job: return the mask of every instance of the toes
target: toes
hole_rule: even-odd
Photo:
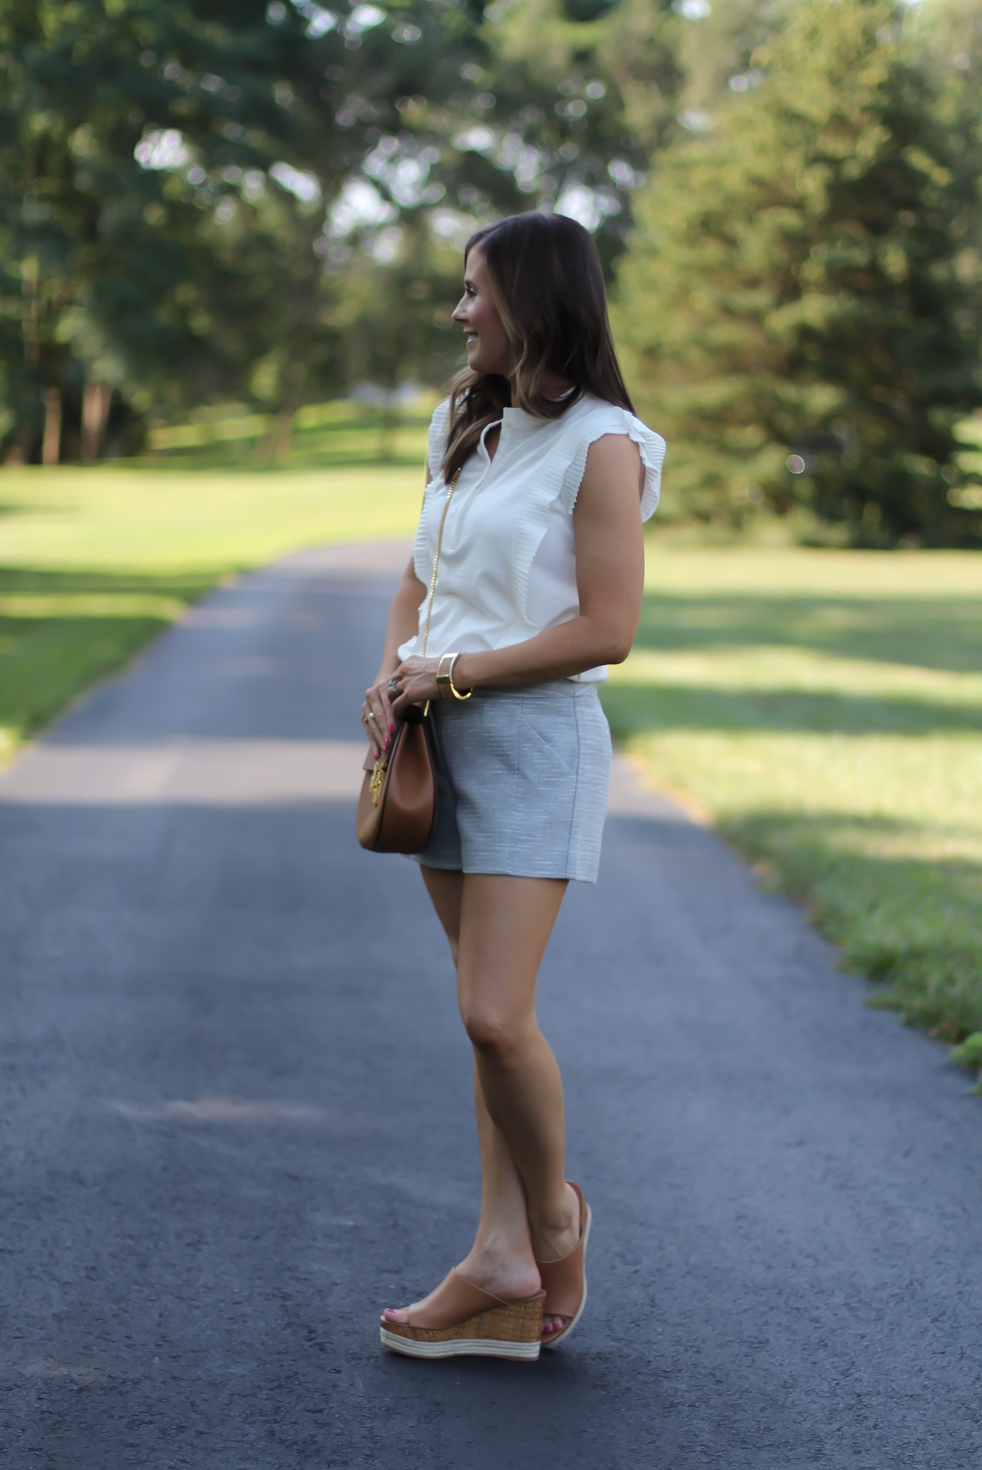
[[[386,1319],[401,1325],[406,1325],[408,1321],[408,1309],[397,1309],[385,1308],[383,1314]]]

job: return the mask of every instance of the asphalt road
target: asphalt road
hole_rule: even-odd
[[[361,743],[356,708],[376,656],[392,572],[404,550],[391,547],[372,576],[359,552],[307,554],[214,595],[123,678],[103,686],[0,780],[0,1280],[0,1460],[5,1470],[115,1470],[119,1467],[268,1470],[291,1466],[506,1470],[540,1467],[791,1470],[809,1466],[954,1470],[982,1464],[982,1109],[941,1048],[862,1005],[863,993],[788,903],[757,891],[747,870],[715,837],[619,773],[598,886],[572,885],[542,972],[540,1013],[566,1076],[572,1172],[594,1205],[590,1307],[570,1345],[529,1366],[481,1359],[429,1363],[390,1357],[378,1347],[377,1311],[425,1292],[468,1248],[477,1192],[468,1049],[456,1015],[450,962],[413,864],[359,851],[351,822]]]

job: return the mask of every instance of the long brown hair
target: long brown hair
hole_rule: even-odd
[[[508,217],[475,233],[465,246],[464,261],[472,249],[479,246],[486,262],[493,298],[513,353],[512,379],[463,369],[452,382],[448,443],[441,468],[448,481],[475,449],[485,428],[501,418],[503,408],[512,404],[539,418],[557,419],[586,392],[634,413],[616,356],[608,316],[603,272],[596,244],[583,226],[564,216],[531,212]],[[558,401],[545,396],[541,383],[549,371],[573,383],[573,391]]]

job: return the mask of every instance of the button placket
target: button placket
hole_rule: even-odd
[[[501,440],[507,428],[502,419],[486,426],[479,442],[478,451],[485,462],[483,471],[476,483],[462,494],[459,486],[449,510],[444,535],[451,531],[453,535],[452,551],[456,552],[459,548],[460,536],[467,510],[476,495],[484,485],[492,468],[501,451]],[[498,449],[493,460],[488,454],[485,444],[486,435],[499,423],[501,427]]]

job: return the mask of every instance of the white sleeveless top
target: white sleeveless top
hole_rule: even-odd
[[[657,509],[665,441],[626,410],[586,395],[556,420],[539,419],[517,408],[504,408],[498,447],[492,461],[482,440],[462,468],[445,524],[427,652],[430,657],[452,651],[477,652],[512,646],[579,615],[572,516],[591,443],[607,434],[624,434],[638,445],[645,472],[641,503],[642,521]],[[432,479],[427,485],[414,548],[414,568],[419,581],[429,587],[447,486],[440,467],[449,426],[449,398],[436,408],[430,424],[428,462]],[[403,659],[421,651],[428,599],[423,600],[417,634],[397,650]],[[581,682],[602,682],[608,674],[602,665],[571,677]]]

